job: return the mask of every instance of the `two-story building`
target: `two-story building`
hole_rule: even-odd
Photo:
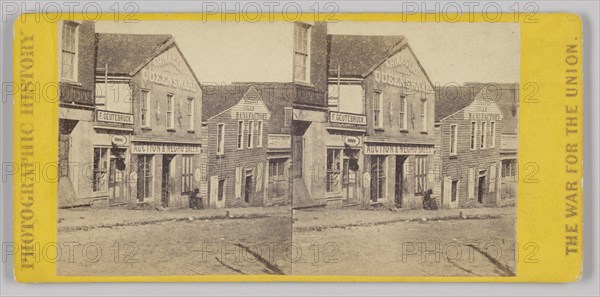
[[[204,202],[207,207],[214,208],[245,206],[263,206],[267,200],[270,173],[269,162],[267,157],[268,133],[270,125],[271,113],[255,86],[246,87],[242,93],[240,86],[234,86],[227,92],[210,90],[204,94],[203,102],[206,107],[203,112],[204,121],[203,126],[204,141],[207,145],[204,151],[204,157],[207,165],[204,179],[208,185],[200,192],[208,199]]]
[[[371,203],[381,203],[402,208],[420,208],[423,204],[423,196],[432,186],[434,171],[433,157],[434,151],[434,121],[435,97],[433,85],[406,39],[402,39],[393,48],[389,54],[363,74],[368,127],[364,142],[365,166],[368,171],[364,179],[366,184],[365,189]]]
[[[379,204],[398,207],[411,208],[421,207],[423,196],[432,178],[432,157],[434,150],[433,120],[434,110],[434,94],[433,85],[403,36],[365,36],[329,35],[328,40],[328,102],[325,125],[316,125],[314,120],[305,133],[304,149],[310,153],[303,156],[304,181],[312,204],[334,206],[360,204],[364,205]],[[310,178],[305,177],[309,170]]]
[[[162,207],[187,207],[189,193],[200,186],[201,163],[200,156],[202,150],[201,143],[202,90],[198,79],[171,35],[96,34],[96,112],[93,132],[89,135],[94,149],[89,152],[93,161],[93,184],[91,188],[96,197],[105,197],[110,204],[149,204]]]
[[[58,21],[58,55],[59,107],[58,190],[58,207],[67,207],[87,205],[93,204],[95,198],[92,188],[92,179],[93,175],[89,167],[92,162],[92,140],[90,133],[95,122],[94,113],[94,100],[95,26],[94,22],[88,21]]]
[[[476,94],[485,87],[491,95],[503,114],[501,122],[501,131],[498,132],[501,134],[499,150],[500,149],[501,170],[500,175],[501,179],[500,184],[500,204],[505,205],[516,204],[515,199],[517,196],[518,172],[518,140],[519,118],[519,83],[487,83],[469,82],[464,84],[464,88],[471,89],[471,94]]]
[[[486,87],[480,88],[450,86],[437,89],[436,95],[436,158],[439,162],[438,177],[435,181],[434,192],[441,196],[440,206],[444,208],[457,208],[487,206],[495,206],[499,204],[500,194],[500,147],[503,113],[491,92]]]

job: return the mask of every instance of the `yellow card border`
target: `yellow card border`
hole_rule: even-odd
[[[57,234],[57,184],[31,172],[30,164],[56,164],[58,147],[58,102],[48,98],[57,98],[57,89],[46,89],[43,97],[37,92],[34,100],[27,92],[33,81],[43,85],[57,82],[57,32],[56,23],[34,21],[34,15],[22,15],[31,20],[23,22],[17,17],[14,28],[14,82],[18,87],[14,95],[14,161],[21,169],[14,179],[14,240],[17,247],[22,247],[15,256],[15,275],[19,282],[570,282],[580,279],[582,268],[582,219],[583,133],[582,22],[577,14],[538,14],[535,22],[527,21],[526,15],[503,14],[497,22],[520,22],[521,48],[519,152],[519,176],[517,206],[517,239],[520,253],[515,277],[335,276],[210,275],[164,276],[56,276],[56,263],[40,261],[30,270],[21,260],[29,256],[27,243],[31,240],[38,243],[55,243]],[[421,22],[422,15],[382,14],[349,14],[317,15],[321,20],[356,21],[394,21]],[[148,14],[135,15],[138,20],[194,20],[221,21],[222,15],[182,14]],[[458,15],[459,22],[486,22],[482,15]],[[280,14],[255,16],[264,21],[290,21]],[[579,213],[570,217],[566,217],[568,204],[576,208]],[[566,97],[566,88],[575,88],[578,96]],[[27,37],[33,37],[34,49],[27,49]],[[305,21],[315,21],[315,14],[302,16]],[[569,84],[568,76],[576,76],[576,84]],[[113,21],[114,15],[105,15],[101,19]],[[566,248],[573,248],[578,250],[566,255]],[[57,169],[45,168],[45,174]],[[568,128],[577,129],[572,133],[567,132]],[[572,168],[576,172],[568,172],[565,168]],[[538,249],[531,254],[536,244]]]

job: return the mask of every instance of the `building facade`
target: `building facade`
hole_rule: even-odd
[[[381,205],[404,208],[422,207],[422,198],[429,185],[432,174],[432,158],[434,146],[433,123],[434,107],[434,92],[432,84],[403,36],[364,36],[330,35],[328,39],[328,110],[326,114],[326,123],[320,131],[315,124],[308,131],[315,140],[311,148],[312,163],[302,166],[312,169],[313,176],[310,180],[310,198],[314,204],[331,206],[350,205]]]
[[[369,71],[364,80],[368,127],[365,139],[365,167],[369,169],[367,173],[368,187],[368,195],[370,203],[382,203],[402,208],[421,208],[423,204],[423,196],[432,186],[434,164],[433,160],[434,148],[434,119],[435,97],[433,85],[409,45],[405,40],[397,44],[397,49]]]
[[[93,192],[107,200],[109,205],[127,204],[134,207],[143,203],[158,207],[188,207],[188,195],[196,188],[200,188],[202,90],[196,77],[173,38],[165,35],[96,34],[97,46],[96,81],[96,124],[92,132],[93,156]]]
[[[60,194],[58,198],[59,207],[70,207],[94,204],[95,196],[92,190],[92,176],[90,168],[92,163],[92,140],[89,134],[95,122],[94,82],[95,45],[95,22],[87,21],[80,22],[74,21],[59,21],[58,25],[59,97],[59,137],[58,160],[59,164],[58,177],[58,190]]]
[[[207,187],[201,192],[207,199],[205,203],[207,207],[216,208],[243,206],[263,206],[267,199],[267,188],[269,184],[269,163],[267,158],[268,130],[271,114],[254,85],[249,87],[241,96],[236,96],[237,91],[233,93],[236,103],[230,107],[223,103],[232,99],[219,100],[221,96],[212,96],[207,94],[204,99],[205,106],[211,105],[211,110],[207,109],[203,126],[205,140],[208,145],[205,149],[207,164],[206,179]],[[219,112],[219,106],[226,108]]]
[[[498,206],[500,201],[500,177],[501,161],[500,154],[503,113],[493,96],[485,87],[479,89],[477,94],[473,95],[474,88],[456,87],[440,89],[436,93],[436,134],[437,139],[436,156],[440,163],[439,173],[434,192],[440,193],[441,199],[440,203],[443,208],[456,208],[490,206]]]

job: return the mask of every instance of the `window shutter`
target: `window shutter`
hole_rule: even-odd
[[[235,197],[237,198],[241,197],[242,179],[242,167],[236,167],[235,172]]]
[[[496,177],[497,173],[496,164],[491,164],[490,169],[490,178],[489,193],[491,193],[495,191],[496,183]]]
[[[262,163],[258,163],[256,167],[256,181],[255,192],[258,192],[262,190],[263,171],[264,164]]]
[[[474,199],[475,195],[475,169],[474,167],[470,167],[469,169],[468,176],[468,191],[469,199]]]

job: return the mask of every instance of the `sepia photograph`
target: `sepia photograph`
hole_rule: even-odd
[[[516,241],[519,128],[519,95],[521,40],[520,23],[300,22],[216,22],[198,21],[142,21],[131,23],[108,21],[58,21],[58,50],[59,114],[57,244],[64,253],[56,267],[59,276],[261,275],[356,276],[516,276],[519,246]]]

